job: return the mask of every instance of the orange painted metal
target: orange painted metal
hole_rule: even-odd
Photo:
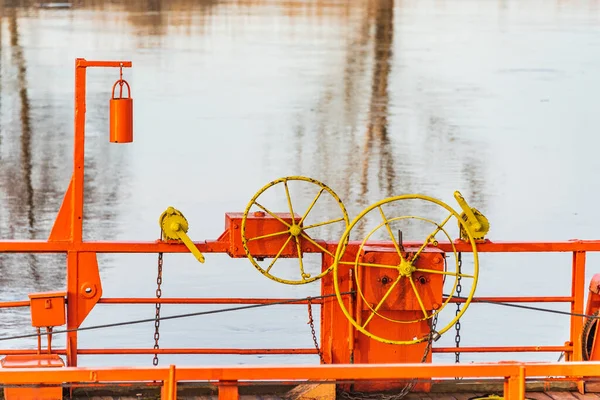
[[[550,303],[569,302],[574,302],[573,297],[569,296],[540,296],[498,297],[486,297],[483,296],[479,297],[473,297],[472,303],[486,303],[484,302],[493,303]],[[456,298],[454,297],[450,299],[449,303],[463,303],[467,300],[463,298]],[[448,298],[444,297],[444,301]]]
[[[66,292],[44,292],[38,293],[29,294],[31,306],[31,322],[33,327],[51,327],[64,325],[66,321],[65,312],[65,300]]]
[[[498,353],[521,352],[561,352],[565,351],[572,352],[572,346],[473,346],[469,347],[461,346],[460,348],[454,347],[436,347],[432,348],[432,353],[453,353],[457,352],[462,353]]]
[[[588,298],[586,309],[586,314],[591,315],[600,310],[600,274],[595,274],[590,281],[589,287]]]
[[[243,213],[225,213],[225,233],[218,239],[229,242],[229,246],[226,253],[231,257],[238,258],[247,257],[242,244],[241,226],[243,217]],[[262,236],[270,233],[286,231],[288,229],[283,223],[272,216],[263,212],[256,212],[248,215],[245,228],[245,237],[249,239]],[[247,242],[248,249],[254,257],[274,257],[286,243],[287,235],[278,235]],[[290,241],[281,251],[280,258],[299,257],[294,241]],[[290,213],[276,214],[288,224],[292,224],[292,217]],[[301,216],[295,215],[294,220],[299,221]]]
[[[0,361],[1,368],[12,369],[51,368],[60,368],[65,366],[64,361],[58,356],[54,354],[38,354],[34,355],[20,355],[8,356]],[[27,399],[46,400],[59,400],[63,398],[63,391],[61,386],[54,386],[52,387],[32,387],[20,388],[8,387],[4,388],[4,398],[7,400]],[[46,382],[40,381],[41,385]]]
[[[354,352],[353,352],[356,335],[355,331],[350,323],[344,315],[335,297],[325,297],[321,309],[321,319],[320,346],[325,363],[330,364],[354,363]],[[340,291],[343,292],[349,291],[352,286],[349,267],[344,267],[339,270]],[[333,274],[327,274],[321,280],[321,294],[325,296],[334,294]],[[351,247],[346,250],[341,261],[354,261],[356,253],[356,249]],[[322,258],[322,269],[323,271],[329,268],[333,260],[327,253],[323,253]],[[355,295],[343,297],[344,304],[349,309],[353,309],[350,304],[356,302]],[[337,244],[329,243],[324,248],[331,254],[335,254]],[[339,264],[342,266],[346,264]]]
[[[30,301],[11,301],[7,302],[0,302],[0,308],[12,308],[25,307],[29,307],[30,305]]]
[[[271,304],[283,302],[287,304],[308,304],[308,300],[303,300],[293,301],[296,299],[286,298],[157,298],[102,298],[97,302],[101,304],[153,304],[157,303],[166,304]],[[310,301],[313,304],[322,304],[322,299],[315,299]],[[2,303],[0,303],[0,308],[2,307]]]
[[[72,177],[60,207],[58,214],[54,223],[48,239],[49,242],[63,241],[67,241],[71,240],[71,235],[73,200],[73,177]]]
[[[118,81],[114,83],[112,90],[112,97],[109,102],[110,114],[109,122],[110,130],[109,141],[113,143],[129,143],[133,142],[133,100],[131,97],[131,90],[129,85],[126,81],[122,79],[122,69],[121,72],[121,77]],[[123,97],[123,85],[127,86],[128,97]],[[120,85],[119,97],[115,97],[115,90],[117,85]]]
[[[571,294],[574,300],[571,304],[571,313],[578,314],[582,314],[584,310],[585,282],[585,252],[578,251],[573,253],[572,270],[572,285]],[[570,325],[570,336],[573,347],[573,351],[570,360],[573,361],[582,361],[582,349],[581,334],[583,326],[583,317],[572,315]]]
[[[600,310],[600,274],[595,274],[590,281],[586,311],[586,315],[596,315]],[[596,323],[589,328],[588,341],[585,345],[588,346],[589,351],[589,360],[600,361],[600,340],[598,340],[600,331],[600,324]],[[591,340],[591,345],[590,347],[589,340]]]
[[[390,339],[407,341],[413,338],[426,336],[430,331],[429,322],[424,315],[415,293],[408,279],[400,277],[397,270],[359,266],[354,271],[357,283],[357,307],[360,313],[357,321],[370,332],[378,336]],[[401,346],[379,342],[360,333],[355,340],[354,363],[366,363],[431,362],[431,352],[424,358],[427,342]],[[413,273],[414,282],[425,309],[428,313],[440,307],[442,302],[443,274]],[[365,246],[360,261],[365,263],[385,265],[396,265],[401,264],[397,249]],[[416,262],[414,267],[442,271],[444,267],[444,253],[434,248],[422,252]],[[385,390],[403,387],[405,383],[386,383],[376,384],[355,384],[355,390],[364,391]],[[375,309],[397,280],[398,283],[375,313]],[[430,384],[419,383],[414,390],[429,390]],[[405,247],[407,256],[417,252],[418,248]],[[411,323],[400,323],[394,321],[419,321]]]
[[[220,381],[218,384],[218,400],[238,400],[239,397],[237,381]]]
[[[248,355],[259,355],[306,354],[317,354],[316,348],[300,348],[280,349],[276,348],[264,349],[248,349],[226,348],[165,348],[157,349],[149,348],[145,349],[127,348],[99,348],[97,349],[78,349],[78,354],[83,355],[134,354],[223,354]]]
[[[0,252],[11,253],[64,253],[75,248],[80,251],[103,253],[188,253],[189,249],[182,243],[159,241],[86,241],[75,245],[69,242],[57,241],[29,240],[0,240]],[[478,245],[477,249],[478,253],[552,253],[575,252],[600,252],[600,241],[573,241],[551,242],[496,242],[486,241]],[[224,232],[218,240],[208,240],[194,243],[202,253],[226,253],[230,247],[228,237],[230,232]],[[460,240],[455,240],[454,245],[459,252],[468,253],[473,252],[470,244]],[[339,242],[333,241],[329,242],[320,240],[314,240],[324,248],[333,246],[333,253]],[[437,248],[445,252],[452,251],[452,244],[448,242],[439,242]],[[315,246],[305,246],[302,252],[311,253],[318,253],[323,252]],[[392,242],[381,242],[373,241],[372,245],[387,247],[393,247]],[[360,243],[351,241],[348,245],[350,249],[357,249]],[[423,243],[415,242],[406,242],[405,246],[412,247],[419,246]]]
[[[311,366],[307,365],[285,365],[275,368],[269,365],[257,366],[248,366],[244,365],[228,367],[213,366],[197,367],[183,367],[127,368],[0,368],[0,384],[7,385],[32,384],[94,383],[98,384],[114,382],[140,382],[154,385],[154,382],[163,382],[164,387],[163,394],[164,398],[175,398],[178,381],[215,382],[221,388],[228,386],[235,387],[237,381],[309,382],[353,381],[369,381],[410,379],[453,378],[457,376],[465,378],[503,378],[505,382],[505,399],[524,399],[525,378],[538,377],[566,377],[559,380],[582,376],[600,377],[600,362],[538,363],[499,362],[495,363],[452,364],[368,364]]]

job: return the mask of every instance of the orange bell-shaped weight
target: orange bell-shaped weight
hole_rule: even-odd
[[[129,84],[123,80],[119,80],[114,85],[112,91],[112,97],[110,100],[110,142],[115,143],[131,143],[133,140],[133,99],[131,98],[131,94]],[[120,84],[120,93],[117,99],[114,94],[117,84]],[[127,85],[128,97],[124,98],[123,95],[123,84]]]

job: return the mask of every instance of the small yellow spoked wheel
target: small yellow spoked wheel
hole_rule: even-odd
[[[331,271],[333,265],[325,271],[321,271],[317,274],[306,273],[303,259],[303,244],[308,242],[313,249],[328,254],[333,258],[334,253],[310,237],[308,231],[318,228],[323,229],[337,225],[340,232],[348,226],[349,220],[346,210],[341,200],[335,192],[323,183],[311,178],[300,176],[290,176],[281,178],[271,182],[259,190],[249,202],[243,214],[241,230],[242,243],[247,256],[256,269],[269,278],[281,283],[296,285],[309,283],[319,279]],[[278,221],[278,228],[270,232],[248,233],[248,218],[256,212],[267,215]],[[285,257],[297,257],[299,264],[299,273],[297,279],[283,278],[270,273],[279,259]],[[250,248],[253,244],[267,248],[277,247],[279,250],[266,266],[258,263],[263,261],[263,256],[254,256]],[[330,219],[314,217],[313,214],[317,214],[315,204],[319,201],[328,205],[327,211],[336,214],[334,219]],[[281,204],[286,203],[287,215],[279,214],[272,211],[271,205],[263,203],[262,195],[268,198],[270,194],[272,202]],[[292,202],[290,191],[292,185],[298,188],[291,193],[300,193],[305,196]],[[310,200],[310,204],[298,206],[302,200]],[[277,187],[283,187],[277,197],[277,190],[268,190]],[[296,214],[299,209],[303,210],[303,215]]]
[[[478,279],[479,265],[476,244],[468,225],[455,210],[445,203],[432,197],[416,194],[408,194],[385,199],[366,208],[352,221],[343,234],[335,255],[333,269],[333,276],[335,292],[342,311],[356,329],[370,338],[384,343],[409,345],[429,340],[429,334],[407,340],[385,337],[381,333],[375,334],[369,328],[369,324],[373,324],[373,318],[377,317],[388,321],[405,324],[434,319],[450,301],[455,294],[459,281],[471,281],[470,290],[459,313],[442,329],[437,329],[437,334],[441,335],[452,327],[466,311],[474,295]],[[433,225],[433,230],[418,247],[405,248],[394,235],[392,227],[402,222],[406,223],[423,222]],[[441,212],[447,212],[447,217],[438,223],[431,219],[415,216],[406,216],[388,217],[402,204],[411,199],[426,201],[428,207],[435,206],[441,207]],[[466,234],[466,239],[471,245],[473,256],[473,265],[472,272],[464,273],[461,261],[450,234],[445,226],[453,218],[457,220],[460,231]],[[343,264],[354,269],[353,277],[357,295],[357,302],[365,304],[353,316],[342,298],[340,287],[340,269]],[[378,221],[362,241],[352,262],[348,256],[344,257],[347,246],[343,244],[349,239],[351,233],[372,210]],[[455,271],[449,271],[442,252],[425,252],[426,246],[438,246],[436,235],[441,232],[450,243],[455,261]],[[383,238],[394,246],[382,256],[381,248],[374,251],[372,257],[369,253],[369,240],[373,241],[376,236]],[[445,282],[448,277],[454,277],[454,284],[450,294],[438,304],[434,301],[435,297],[443,288]],[[417,318],[403,320],[392,317],[394,310],[413,310]],[[369,278],[377,277],[377,282],[369,281]],[[390,210],[386,216],[384,206]],[[368,311],[363,319],[363,310]]]

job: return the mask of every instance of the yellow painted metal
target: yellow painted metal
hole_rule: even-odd
[[[463,240],[467,240],[468,236],[464,230],[469,228],[474,239],[483,239],[488,232],[489,232],[490,226],[488,219],[478,210],[469,206],[459,191],[455,191],[454,196],[462,210],[461,217],[463,221],[467,222],[466,226],[459,223],[460,235]]]
[[[203,255],[194,244],[187,234],[189,227],[188,221],[186,219],[180,211],[172,207],[168,207],[161,215],[159,219],[159,224],[166,239],[175,240],[181,240],[200,263],[204,263],[205,259]]]
[[[410,340],[393,340],[377,336],[366,329],[367,324],[375,314],[391,321],[402,323],[411,323],[435,317],[447,305],[455,293],[459,277],[473,279],[471,289],[459,313],[437,333],[441,335],[450,329],[462,316],[472,301],[476,289],[479,271],[479,263],[476,243],[468,223],[449,205],[435,198],[419,194],[407,194],[388,198],[375,203],[363,210],[348,226],[343,234],[335,254],[333,266],[333,277],[335,293],[343,313],[357,330],[371,338],[384,343],[406,345],[427,341],[427,336]],[[359,266],[396,269],[400,274],[376,306],[372,308],[366,300],[365,302],[373,312],[366,322],[361,324],[348,310],[342,298],[339,283],[339,264],[350,264],[354,265],[357,290],[364,301],[364,296],[360,290]],[[435,237],[441,230],[451,243],[453,242],[443,226],[453,217],[457,219],[459,226],[463,227],[468,241],[471,245],[473,257],[473,274],[469,275],[460,273],[456,248],[452,245],[456,261],[457,272],[438,271],[416,268],[414,262],[423,250],[429,245],[437,246]],[[408,279],[424,314],[422,319],[410,321],[404,321],[394,320],[377,313],[379,308],[402,278]],[[452,291],[440,308],[430,314],[425,310],[411,275],[418,271],[430,273],[440,273],[446,276],[455,276],[455,281]],[[406,260],[391,230],[389,223],[403,219],[415,219],[432,223],[436,228],[426,239],[422,245],[410,260]],[[363,247],[374,232],[384,225],[392,241],[401,261],[399,265],[380,265],[361,263],[359,258]],[[381,206],[410,199],[419,199],[438,205],[449,212],[448,217],[439,224],[431,220],[416,216],[403,216],[387,219]],[[379,209],[383,222],[373,229],[369,233],[362,242],[354,262],[341,261],[347,248],[344,244],[348,239],[353,228],[370,212],[375,209]]]
[[[312,276],[304,271],[303,254],[300,244],[300,238],[306,240],[321,251],[333,258],[334,254],[310,237],[306,231],[320,226],[341,222],[348,226],[349,220],[347,213],[342,201],[334,191],[322,182],[308,177],[300,176],[290,176],[280,178],[269,183],[263,187],[252,197],[243,214],[241,233],[243,247],[248,258],[257,270],[270,279],[285,284],[296,285],[309,283],[320,279],[332,270],[333,266],[317,275]],[[278,220],[288,228],[283,231],[270,234],[255,238],[248,238],[246,234],[246,227],[247,219],[254,205]],[[289,235],[281,250],[273,259],[268,267],[264,268],[258,263],[256,258],[249,252],[248,245],[249,241],[279,235]],[[280,278],[270,272],[282,252],[291,240],[295,241],[297,250],[300,273],[299,279],[295,280]],[[296,221],[294,209],[288,186],[289,181],[303,181],[321,188],[316,195],[300,219]],[[289,224],[284,221],[273,212],[257,201],[264,192],[279,184],[283,184],[290,213],[293,217],[293,223]],[[341,217],[334,219],[312,224],[304,227],[304,221],[320,197],[326,191],[336,202],[340,209]],[[345,249],[348,242],[348,237],[342,245]]]

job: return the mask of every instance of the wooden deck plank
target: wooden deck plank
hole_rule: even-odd
[[[552,391],[554,392],[547,392],[548,396],[555,400],[577,400],[577,396],[576,398],[572,393],[567,391],[562,392],[556,391]]]
[[[485,396],[489,394],[490,393],[485,393],[477,392],[479,393],[469,392],[457,392],[453,393],[449,393],[444,395],[449,395],[453,397],[457,400],[467,400],[474,397]]]
[[[456,397],[453,396],[449,393],[431,393],[430,395],[433,399],[438,400],[457,400]]]
[[[527,399],[540,400],[550,400],[553,398],[549,396],[544,392],[526,392],[525,398],[526,397]]]
[[[572,392],[573,396],[574,396],[581,400],[597,400],[600,398],[597,394],[593,393],[580,394],[579,392]]]

